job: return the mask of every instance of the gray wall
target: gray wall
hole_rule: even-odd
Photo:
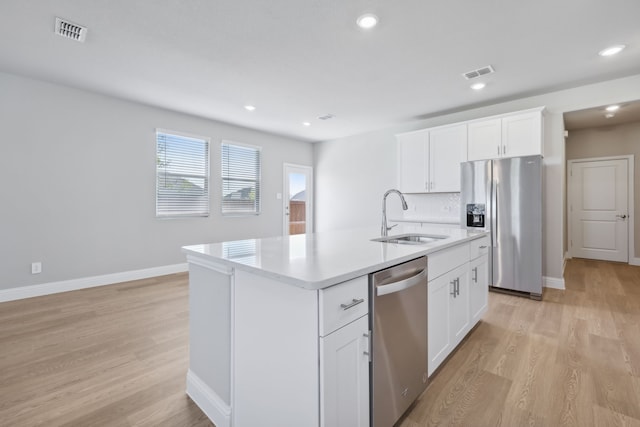
[[[0,196],[0,289],[183,263],[185,259],[179,248],[184,245],[282,234],[282,204],[275,194],[282,191],[284,162],[313,166],[313,150],[311,144],[234,126],[0,72]],[[161,128],[211,137],[211,217],[162,220],[155,219],[155,128]],[[220,143],[223,138],[263,147],[263,192],[262,215],[232,218],[220,216]],[[43,273],[31,276],[30,266],[33,261],[43,262]]]
[[[640,211],[640,122],[619,125],[570,131],[566,143],[566,156],[567,160],[625,155],[634,155],[634,169],[635,173],[634,180],[634,208],[635,212],[634,225],[634,240],[635,254],[629,254],[630,257],[638,257],[638,251],[640,247],[640,219],[638,215]]]
[[[380,205],[382,195],[386,189],[397,187],[395,137],[396,133],[414,130],[546,105],[548,113],[545,118],[544,202],[543,215],[544,226],[543,245],[543,275],[557,279],[562,278],[563,260],[566,249],[564,245],[564,203],[566,190],[565,173],[565,150],[563,113],[613,103],[640,99],[640,74],[630,77],[487,106],[409,123],[373,132],[320,143],[314,146],[316,166],[316,230],[321,230],[368,226],[377,226],[380,220]],[[334,209],[348,199],[357,200],[347,209]]]

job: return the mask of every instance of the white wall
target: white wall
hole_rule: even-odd
[[[394,134],[398,133],[546,105],[548,112],[545,121],[544,201],[543,214],[544,227],[543,244],[543,274],[550,278],[561,278],[564,252],[563,237],[564,202],[566,189],[565,180],[565,154],[563,113],[613,103],[640,99],[640,74],[631,77],[530,97],[409,123],[378,131],[320,143],[314,146],[316,166],[316,227],[318,231],[333,229],[378,225],[380,218],[380,205],[382,195],[386,189],[396,187],[396,155]],[[347,200],[354,200],[355,203],[347,204]],[[342,206],[350,206],[349,210]]]
[[[282,234],[282,206],[275,193],[282,192],[283,162],[313,165],[313,150],[311,144],[234,126],[0,72],[0,204],[0,290],[15,287],[142,269],[186,262],[180,246],[208,242]],[[161,128],[211,137],[211,217],[160,221],[155,218],[155,128]],[[242,218],[221,217],[220,212],[220,142],[223,138],[263,147],[262,215]],[[30,266],[33,261],[43,262],[43,273],[31,276]]]

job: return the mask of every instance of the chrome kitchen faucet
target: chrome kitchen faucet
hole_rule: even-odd
[[[397,224],[390,227],[387,226],[386,209],[386,201],[387,197],[390,193],[394,193],[398,194],[401,200],[402,204],[402,209],[407,211],[408,207],[405,199],[403,195],[399,190],[395,189],[391,189],[386,191],[383,197],[382,206],[382,217],[381,236],[388,236],[388,231],[397,225]]]

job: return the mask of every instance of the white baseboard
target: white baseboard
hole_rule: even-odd
[[[563,278],[559,278],[543,276],[543,286],[549,288],[564,290],[565,288],[565,283]]]
[[[217,427],[229,427],[231,423],[231,408],[208,386],[193,372],[190,369],[187,374],[186,388],[186,393]]]
[[[93,276],[75,279],[19,287],[0,290],[0,302],[5,302],[22,299],[76,290],[147,278],[188,271],[188,263],[177,264],[138,270],[129,271],[97,276]]]
[[[640,258],[634,257],[636,258],[630,258],[629,260],[629,264],[632,265],[636,266],[640,266]]]

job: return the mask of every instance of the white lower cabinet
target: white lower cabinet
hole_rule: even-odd
[[[428,287],[428,373],[430,376],[464,337],[470,328],[468,272],[467,262],[429,282]]]
[[[453,288],[450,284],[448,275],[443,275],[438,278],[433,280],[428,283],[428,373],[429,377],[433,372],[442,362],[452,350],[452,345],[450,329],[450,314],[451,308],[449,302],[450,294]]]
[[[470,321],[470,317],[469,303],[470,299],[469,286],[469,271],[468,262],[449,273],[455,291],[450,297],[449,302],[451,306],[451,318],[450,316],[452,339],[453,347],[457,346],[471,328]]]
[[[470,262],[470,278],[469,282],[470,308],[471,321],[473,325],[479,320],[486,311],[488,307],[488,286],[489,282],[488,269],[488,255],[484,255]]]
[[[442,251],[429,256],[428,309],[428,375],[431,376],[435,371],[478,322],[486,311],[488,298],[488,258],[486,251],[488,238],[484,237],[468,244],[456,246]]]
[[[321,403],[321,426],[328,427],[369,427],[369,343],[368,316],[364,316],[320,339],[321,367],[320,365],[321,387],[320,397]]]

